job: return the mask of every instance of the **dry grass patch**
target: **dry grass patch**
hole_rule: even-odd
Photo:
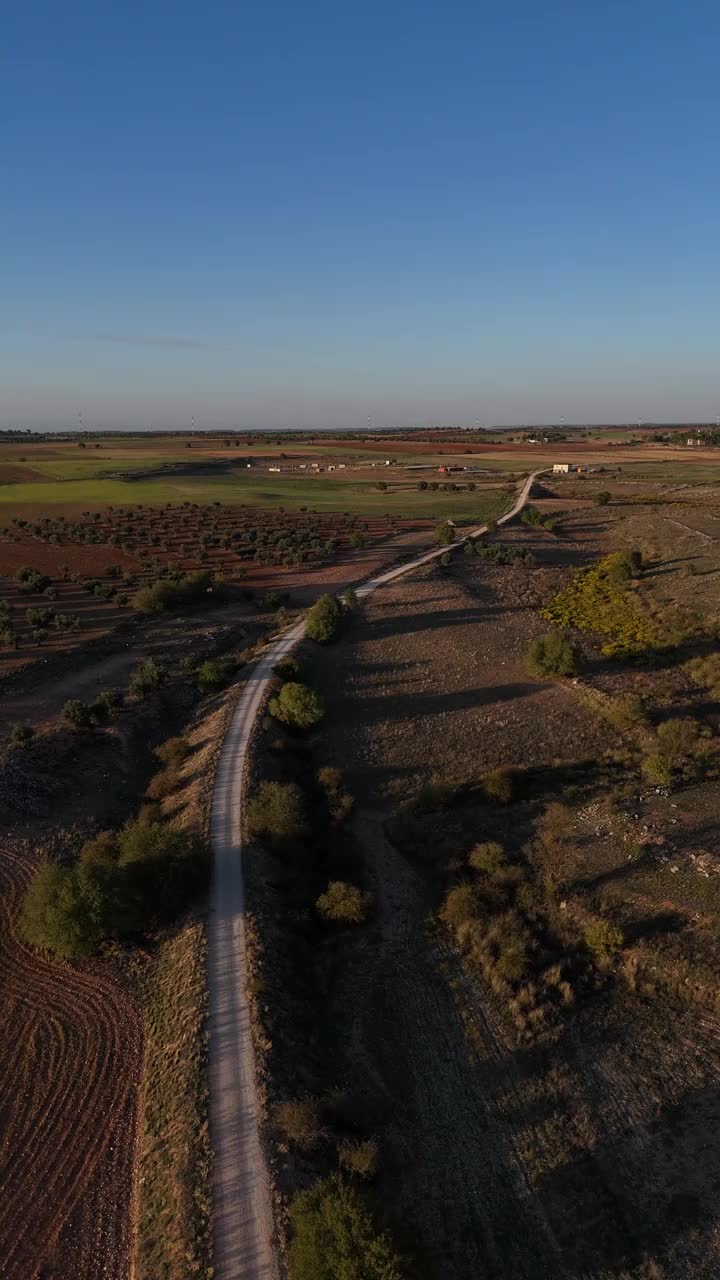
[[[211,1154],[208,1130],[206,1070],[207,1046],[205,968],[205,928],[195,921],[161,944],[145,987],[146,1081],[140,1137],[139,1213],[136,1267],[137,1280],[183,1280],[212,1276],[211,1253]]]

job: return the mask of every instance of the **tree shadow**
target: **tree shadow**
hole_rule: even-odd
[[[542,1175],[537,1191],[553,1226],[571,1276],[618,1275],[653,1259],[659,1262],[672,1257],[678,1246],[692,1249],[694,1270],[682,1273],[708,1277],[718,1275],[716,1238],[719,1212],[715,1190],[720,1176],[720,1087],[714,1082],[689,1089],[679,1101],[664,1105],[653,1123],[617,1129],[565,1164]],[[595,1123],[595,1132],[604,1130]]]
[[[680,933],[686,925],[686,919],[679,911],[667,910],[644,916],[625,925],[624,929],[625,941],[631,944],[644,940],[663,935]]]

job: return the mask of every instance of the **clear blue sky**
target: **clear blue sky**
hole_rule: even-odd
[[[4,7],[0,71],[0,425],[43,426],[145,426],[314,426],[586,420],[714,418],[720,410],[720,11],[717,0],[546,0],[460,3],[417,0],[267,4],[140,0],[32,0]]]

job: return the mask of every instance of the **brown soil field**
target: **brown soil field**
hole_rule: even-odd
[[[122,709],[110,725],[88,736],[49,726],[23,751],[4,756],[0,777],[3,838],[0,854],[0,1008],[4,1033],[0,1072],[0,1273],[9,1280],[126,1280],[132,1275],[138,1174],[138,1117],[143,1098],[143,1027],[139,984],[148,977],[152,943],[138,947],[107,947],[96,960],[69,964],[31,950],[16,937],[15,922],[24,889],[40,859],[69,859],[90,833],[124,822],[137,809],[148,779],[157,767],[151,748],[184,727],[196,697],[183,680],[159,690],[140,704]],[[186,1152],[178,1140],[169,1194],[156,1220],[177,1230],[176,1199],[191,1218],[188,1174],[201,1152]],[[187,780],[188,802],[195,807],[204,802],[206,756],[215,746],[192,739],[198,748]],[[152,1131],[154,1159],[162,1163],[176,1135],[162,1133],[168,1147],[158,1143],[158,1129]],[[178,1048],[171,1021],[163,1053],[170,1059]],[[188,651],[182,637],[175,637],[175,658]],[[151,1097],[154,1117],[161,1117],[162,1097]],[[165,1066],[165,1078],[177,1067],[175,1058]]]
[[[231,508],[208,507],[191,513],[174,508],[113,509],[98,514],[98,520],[80,516],[79,527],[88,529],[95,541],[89,546],[68,535],[64,522],[73,523],[69,513],[63,521],[46,520],[42,536],[11,528],[0,540],[0,601],[9,604],[18,644],[0,649],[0,675],[107,633],[133,613],[128,604],[118,604],[113,597],[119,591],[131,596],[139,587],[157,577],[158,567],[169,566],[186,571],[206,569],[252,592],[287,591],[298,604],[306,604],[324,591],[361,581],[397,556],[424,545],[429,540],[431,521],[388,521],[374,518],[289,516],[271,512],[243,513]],[[306,562],[299,564],[272,563],[284,556],[268,547],[267,562],[258,564],[248,553],[257,530],[272,535],[282,528],[290,541],[305,527],[316,545],[305,547]],[[25,611],[50,607],[57,614],[79,618],[77,631],[58,630],[50,623],[47,637],[36,644]],[[55,598],[21,592],[13,576],[24,566],[34,567],[51,579]],[[63,572],[97,581],[112,596],[106,600],[88,592],[79,581],[66,581]],[[361,533],[367,544],[358,550],[349,544],[353,532]],[[106,572],[111,564],[130,580],[129,585]],[[322,549],[325,539],[337,538],[337,549],[331,554]],[[211,545],[201,546],[200,539],[212,528]],[[50,535],[58,539],[57,545],[46,540]],[[125,546],[117,546],[121,532]]]
[[[0,484],[7,484],[23,482],[40,481],[45,480],[44,476],[31,468],[19,464],[7,463],[0,463]]]
[[[0,1255],[6,1280],[89,1280],[93,1277],[126,1280],[129,1271],[137,1096],[141,1072],[142,1038],[137,1012],[120,988],[102,973],[44,959],[17,941],[12,921],[36,859],[32,844],[4,839],[0,867],[0,984],[4,1046],[0,1076]]]
[[[576,682],[529,679],[523,662],[531,638],[547,629],[538,610],[576,568],[619,546],[642,546],[647,562],[640,590],[648,604],[690,600],[697,610],[717,602],[718,548],[685,532],[697,570],[688,576],[672,518],[694,527],[702,512],[624,503],[601,509],[567,504],[560,538],[519,527],[501,540],[533,548],[537,566],[509,567],[459,556],[446,572],[436,568],[376,593],[337,645],[300,651],[302,672],[326,700],[327,716],[315,737],[312,762],[339,765],[356,800],[354,859],[338,846],[326,875],[362,883],[374,896],[370,925],[305,945],[284,919],[281,860],[259,853],[250,868],[250,889],[264,952],[264,996],[271,1100],[340,1087],[381,1143],[380,1195],[418,1258],[418,1273],[446,1280],[525,1277],[540,1280],[710,1280],[720,1272],[720,1230],[715,1203],[720,1177],[720,1030],[717,979],[720,892],[716,777],[713,773],[672,789],[644,784],[620,734],[591,709],[591,694],[643,693],[650,717],[692,713],[717,734],[720,712],[678,667],[652,671],[600,661],[589,639],[589,670]],[[505,996],[463,958],[435,916],[446,887],[464,880],[466,855],[477,841],[499,839],[518,861],[544,874],[536,842],[539,825],[556,800],[571,808],[572,833],[558,855],[568,860],[566,900],[557,904],[555,926],[573,951],[567,1007],[519,1023]],[[587,952],[570,943],[599,912],[622,922],[625,940],[621,961],[588,968]],[[278,1186],[287,1195],[322,1172],[324,1156],[300,1157],[280,1148],[274,1164]],[[518,766],[524,789],[510,805],[488,803],[479,783],[497,765]],[[411,822],[405,805],[429,781],[451,787]],[[314,982],[325,985],[315,1016],[323,1021],[325,1040],[296,1011]],[[302,954],[308,967],[303,980],[290,970]]]

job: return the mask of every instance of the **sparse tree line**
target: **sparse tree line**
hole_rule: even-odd
[[[205,506],[188,502],[155,507],[106,508],[102,511],[84,511],[79,522],[60,515],[35,521],[17,517],[0,530],[0,536],[18,542],[30,537],[53,546],[71,543],[89,546],[108,545],[132,556],[144,566],[151,561],[153,550],[170,554],[178,560],[206,563],[212,551],[223,551],[265,567],[293,567],[335,558],[344,540],[353,548],[364,546],[369,525],[354,513],[331,513],[321,516],[305,507],[289,516],[281,506],[271,512],[224,505],[218,502]]]
[[[329,765],[313,767],[312,758],[322,747],[316,736],[326,710],[321,696],[302,679],[299,661],[293,657],[279,663],[275,673],[282,682],[269,700],[266,733],[283,730],[268,743],[279,778],[258,781],[245,808],[248,833],[263,843],[277,870],[273,877],[287,914],[288,946],[302,949],[291,968],[313,987],[312,1002],[321,1001],[329,963],[340,966],[351,930],[361,928],[372,916],[373,900],[360,882],[353,841],[347,826],[354,802],[339,768]],[[323,1172],[310,1188],[293,1196],[289,1211],[291,1239],[287,1256],[288,1276],[295,1280],[403,1280],[409,1269],[384,1225],[379,1205],[370,1185],[379,1168],[380,1150],[377,1139],[348,1126],[345,1099],[335,1092],[322,1097],[308,1092],[275,1104],[270,1121],[278,1138]],[[351,592],[342,605],[333,596],[322,597],[307,614],[307,636],[320,645],[336,640],[357,602]]]

